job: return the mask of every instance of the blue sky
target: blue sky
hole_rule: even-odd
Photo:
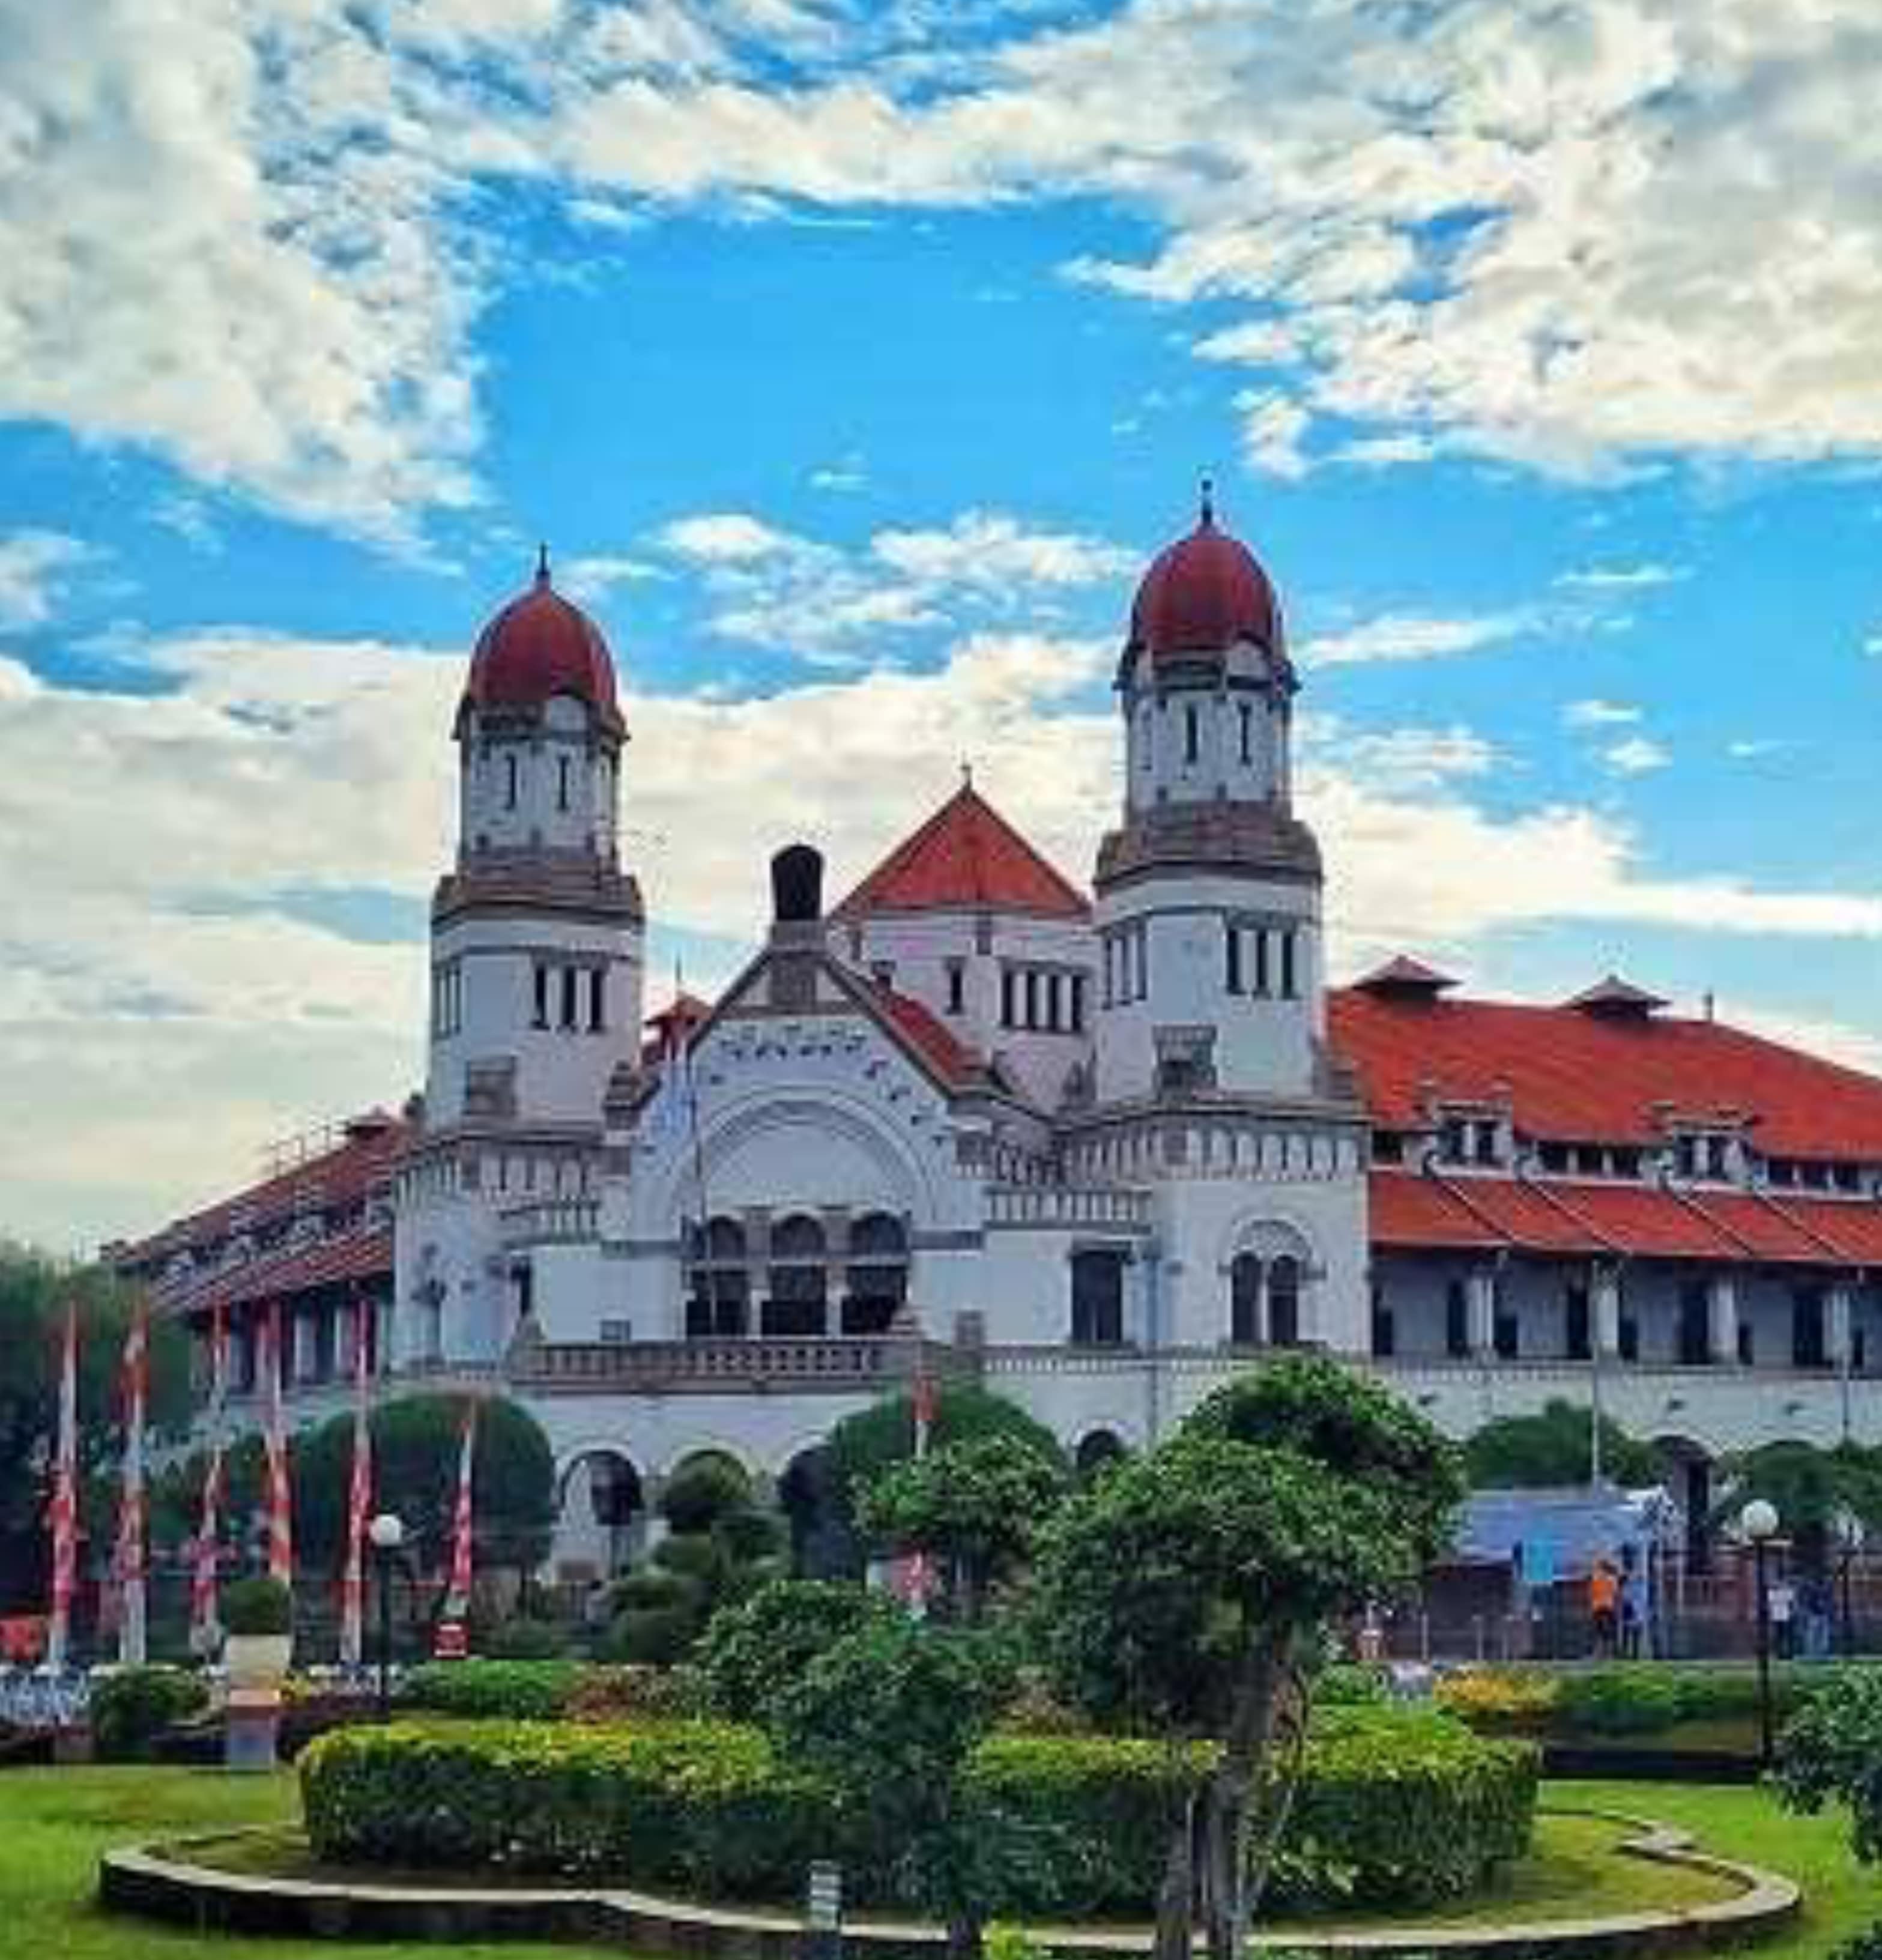
[[[30,1121],[0,1144],[9,1230],[77,1247],[214,1195],[272,1137],[406,1092],[421,1072],[424,902],[446,848],[452,692],[479,622],[524,580],[538,537],[610,633],[631,700],[625,824],[659,925],[655,956],[707,985],[734,966],[759,917],[765,851],[801,832],[854,876],[948,792],[958,761],[1079,877],[1115,800],[1108,668],[1140,567],[1190,520],[1200,473],[1279,583],[1304,673],[1303,798],[1326,843],[1337,968],[1408,946],[1491,991],[1559,998],[1607,969],[1873,1067],[1882,1063],[1882,858],[1870,813],[1882,691],[1882,207],[1864,140],[1882,40],[1859,5],[1552,0],[1150,0],[1121,7],[369,0],[341,13],[273,0],[102,5],[77,22],[0,0],[0,97],[19,135],[1,185],[0,621],[0,1066]]]

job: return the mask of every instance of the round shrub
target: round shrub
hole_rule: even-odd
[[[687,1535],[706,1531],[722,1516],[748,1507],[750,1499],[750,1481],[744,1472],[729,1459],[705,1456],[678,1470],[669,1481],[660,1502],[661,1512],[674,1532]]]
[[[605,1661],[654,1668],[670,1667],[684,1658],[697,1637],[697,1609],[678,1598],[674,1604],[638,1606],[619,1614],[597,1645],[598,1653]]]
[[[303,1756],[301,1774],[308,1834],[323,1860],[428,1868],[495,1866],[742,1897],[795,1898],[811,1857],[839,1857],[858,1904],[904,1902],[906,1863],[871,1840],[866,1819],[848,1824],[830,1790],[777,1758],[760,1730],[721,1722],[646,1720],[626,1728],[526,1723],[403,1724],[335,1732]],[[1438,1715],[1356,1708],[1330,1710],[1317,1723],[1275,1879],[1276,1895],[1292,1908],[1425,1902],[1466,1894],[1528,1844],[1536,1782],[1536,1757],[1525,1745],[1484,1739]],[[1108,1737],[1002,1734],[982,1744],[967,1766],[965,1793],[977,1841],[987,1847],[987,1911],[1012,1916],[1142,1917],[1151,1908],[1175,1809],[1209,1761],[1205,1747]]]
[[[219,1611],[221,1624],[228,1634],[240,1637],[269,1637],[291,1634],[293,1625],[293,1601],[289,1588],[279,1580],[266,1576],[254,1576],[234,1582],[223,1592]]]
[[[517,1615],[498,1624],[486,1635],[481,1644],[483,1654],[490,1659],[504,1660],[548,1660],[564,1657],[568,1647],[567,1628],[556,1621]]]
[[[173,1666],[148,1666],[119,1669],[96,1681],[90,1700],[90,1717],[95,1752],[101,1761],[126,1762],[149,1761],[155,1741],[166,1729],[200,1713],[208,1704],[207,1688],[197,1675]]]
[[[813,1662],[840,1640],[867,1626],[903,1617],[901,1609],[881,1593],[853,1583],[812,1580],[786,1580],[768,1583],[740,1604],[721,1609],[710,1623],[696,1659],[705,1691],[714,1713],[737,1720],[762,1720],[779,1691],[798,1681]]]

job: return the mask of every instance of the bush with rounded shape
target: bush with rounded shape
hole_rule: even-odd
[[[718,1722],[647,1719],[626,1727],[537,1723],[409,1723],[339,1730],[319,1740],[301,1760],[307,1827],[318,1857],[332,1862],[473,1871],[485,1866],[692,1889],[734,1898],[795,1898],[810,1858],[842,1860],[849,1892],[858,1905],[893,1902],[907,1894],[903,1847],[845,1811],[830,1786],[783,1761],[758,1729]],[[1275,1883],[1292,1908],[1422,1904],[1467,1895],[1494,1867],[1527,1849],[1537,1775],[1535,1752],[1526,1745],[1482,1739],[1437,1714],[1359,1708],[1329,1710],[1317,1721]],[[967,1761],[960,1788],[966,1827],[983,1852],[978,1901],[987,1912],[1027,1917],[1141,1917],[1155,1896],[1169,1817],[1213,1761],[1212,1745],[1097,1736],[1020,1736],[1002,1731],[980,1743]]]
[[[567,1628],[559,1622],[517,1615],[498,1623],[486,1634],[480,1643],[482,1654],[493,1659],[541,1660],[559,1659],[567,1654],[569,1642]]]
[[[709,1596],[722,1588],[730,1577],[731,1560],[727,1548],[716,1533],[689,1533],[667,1537],[654,1549],[650,1563],[661,1572],[676,1573],[696,1583],[702,1597]]]
[[[698,1621],[696,1609],[686,1604],[638,1606],[618,1615],[597,1646],[598,1656],[606,1662],[652,1667],[670,1667],[684,1659],[698,1637]]]
[[[1840,1801],[1849,1807],[1853,1850],[1863,1863],[1882,1862],[1882,1667],[1849,1666],[1838,1670],[1834,1682],[1805,1694],[1779,1737],[1776,1768],[1779,1794],[1788,1807],[1810,1815],[1829,1802]]]
[[[488,1657],[445,1662],[428,1662],[411,1669],[404,1678],[400,1698],[408,1707],[464,1718],[552,1719],[565,1713],[583,1671],[578,1663],[567,1659]]]
[[[223,1590],[219,1606],[219,1618],[227,1634],[241,1637],[275,1637],[292,1632],[293,1612],[292,1595],[286,1585],[272,1577],[257,1575],[237,1581]]]
[[[709,1626],[696,1657],[704,1689],[714,1711],[731,1720],[763,1721],[779,1691],[797,1682],[812,1662],[838,1642],[865,1627],[903,1617],[893,1602],[856,1583],[814,1580],[777,1580],[760,1587],[744,1600],[716,1613]]]
[[[749,1507],[751,1495],[750,1479],[739,1466],[726,1458],[702,1457],[682,1467],[670,1478],[660,1500],[660,1512],[675,1533],[688,1534],[707,1532],[724,1516]]]
[[[826,1444],[830,1488],[838,1511],[853,1528],[861,1490],[890,1465],[913,1457],[915,1418],[909,1395],[882,1400],[836,1424]],[[935,1449],[992,1433],[1012,1436],[1062,1464],[1064,1452],[1054,1433],[1019,1406],[982,1389],[966,1384],[947,1383],[937,1389],[928,1444]]]
[[[102,1761],[126,1762],[149,1761],[155,1741],[166,1729],[202,1711],[208,1702],[207,1690],[199,1675],[176,1667],[158,1665],[117,1669],[96,1681],[88,1707],[95,1752]]]

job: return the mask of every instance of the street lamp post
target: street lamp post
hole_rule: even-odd
[[[1770,1672],[1771,1634],[1766,1571],[1766,1546],[1779,1529],[1779,1519],[1775,1507],[1765,1499],[1753,1499],[1745,1505],[1740,1516],[1740,1530],[1753,1551],[1757,1657],[1762,1764],[1769,1769],[1774,1755],[1774,1729]]]
[[[390,1715],[392,1634],[392,1581],[394,1564],[403,1543],[404,1527],[400,1517],[387,1511],[373,1516],[367,1529],[377,1570],[378,1597],[377,1713],[380,1723],[387,1722]]]

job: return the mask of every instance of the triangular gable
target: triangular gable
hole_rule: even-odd
[[[967,782],[914,833],[888,854],[836,908],[833,917],[852,920],[870,914],[960,910],[1009,912],[1083,920],[1090,912],[1087,900]]]

